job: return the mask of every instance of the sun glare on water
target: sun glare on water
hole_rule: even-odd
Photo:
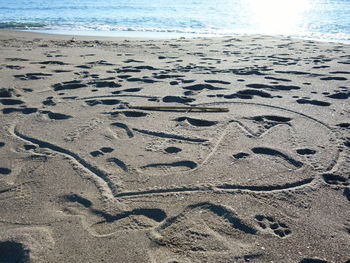
[[[307,23],[304,18],[305,13],[312,8],[312,0],[295,0],[291,1],[287,0],[247,0],[251,14],[252,21],[256,26],[259,31],[274,34],[283,34],[291,32],[295,32],[295,30],[305,23]]]

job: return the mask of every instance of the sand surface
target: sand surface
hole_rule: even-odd
[[[0,31],[0,262],[95,262],[291,262],[310,263],[325,262],[344,263],[350,261],[350,102],[350,45],[263,36],[161,40],[139,39],[117,39],[42,35],[22,32]],[[224,108],[229,111],[184,110],[169,107],[165,110],[134,109],[143,106]]]

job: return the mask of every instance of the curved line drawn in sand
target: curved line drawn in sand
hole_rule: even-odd
[[[133,128],[134,131],[144,134],[148,135],[153,136],[164,138],[179,140],[198,143],[206,142],[208,141],[207,139],[195,138],[187,137],[179,135],[153,131],[141,129]]]
[[[258,103],[240,102],[231,102],[223,101],[221,102],[208,103],[204,103],[193,105],[194,106],[206,106],[222,104],[235,104],[239,105],[240,104],[245,105],[260,106],[264,107],[271,108],[284,111],[293,113],[301,116],[319,123],[326,127],[327,129],[332,130],[333,130],[330,126],[323,122],[317,119],[302,113],[296,111],[281,107],[277,106],[270,105]]]
[[[272,185],[252,186],[248,185],[244,186],[240,185],[222,184],[220,185],[198,186],[186,186],[173,188],[159,189],[155,189],[142,191],[128,192],[123,192],[116,195],[116,197],[122,198],[126,197],[145,196],[149,195],[166,194],[172,194],[198,192],[204,192],[215,191],[231,193],[233,192],[250,193],[262,193],[284,191],[291,190],[295,190],[304,187],[313,185],[314,178],[307,178],[307,179],[295,182],[282,185]]]
[[[193,105],[194,106],[207,106],[224,104],[229,105],[229,104],[240,105],[248,105],[265,107],[292,113],[320,124],[321,125],[328,130],[333,134],[335,130],[330,126],[323,122],[315,118],[299,112],[285,108],[277,106],[263,104],[259,103],[239,102],[228,102],[224,101],[222,102],[208,103],[204,103]],[[336,155],[329,166],[324,170],[327,171],[331,171],[336,165],[339,160],[340,156],[340,154],[339,149],[336,153]],[[231,122],[236,122],[245,130],[253,136],[260,136],[263,134],[256,134],[253,132],[248,128],[240,122],[235,120]],[[334,134],[333,137],[335,137]]]
[[[231,191],[236,191],[259,192],[263,192],[280,191],[293,189],[308,185],[313,181],[313,178],[309,178],[302,181],[283,185],[267,186],[252,186],[230,185],[226,184],[207,187],[193,186],[195,187],[182,187],[170,189],[169,188],[165,189],[150,190],[146,191],[118,193],[112,181],[105,181],[108,176],[108,174],[94,167],[76,154],[68,150],[52,144],[33,138],[26,136],[22,134],[14,128],[13,134],[22,139],[23,140],[36,144],[40,147],[50,149],[61,154],[67,155],[72,158],[99,178],[103,179],[107,184],[108,188],[113,196],[117,198],[125,197],[138,196],[153,194],[177,193],[186,192],[213,191],[213,189]]]
[[[270,127],[270,128],[260,132],[255,132],[253,131],[248,127],[241,122],[242,121],[236,120],[232,120],[231,123],[236,123],[247,136],[251,138],[255,137],[256,138],[262,137],[269,132],[270,132],[270,129],[274,127]],[[282,125],[284,124],[277,124],[273,126]]]
[[[63,210],[63,212],[73,215],[79,215],[83,217],[83,224],[88,231],[93,235],[99,237],[111,235],[119,231],[132,230],[140,230],[153,228],[166,219],[167,215],[164,210],[156,208],[137,208],[130,210],[123,211],[113,214],[94,208],[93,203],[89,200],[77,194],[68,194],[60,197],[64,202],[68,204]]]
[[[100,188],[102,192],[111,198],[126,198],[139,196],[159,194],[180,193],[185,192],[190,193],[210,191],[219,191],[234,192],[238,191],[248,193],[259,193],[291,190],[306,186],[313,185],[314,178],[308,178],[295,182],[277,185],[262,185],[258,186],[250,185],[239,185],[223,183],[216,184],[212,184],[208,186],[191,185],[160,189],[158,188],[147,190],[119,192],[114,182],[109,178],[109,174],[92,165],[75,153],[59,146],[34,138],[32,138],[20,132],[14,126],[12,134],[23,140],[37,145],[42,148],[46,148],[70,158],[77,162],[91,173],[92,173],[94,178],[102,179],[104,182]],[[182,165],[191,172],[199,169],[211,159],[218,149],[230,126],[234,123],[243,129],[249,134],[254,137],[259,137],[265,134],[255,134],[251,131],[246,129],[243,124],[236,121],[229,121],[211,151],[202,162],[198,164],[191,161],[183,161],[171,163],[164,163],[144,165],[143,169],[155,168],[165,166],[176,166]],[[173,139],[197,143],[207,142],[207,139],[192,138],[171,134],[134,128],[129,128],[120,123],[116,123],[116,126],[123,129],[130,135],[132,130],[143,134],[157,137]],[[251,150],[258,154],[276,155],[298,168],[302,166],[302,163],[274,149],[269,149],[262,147],[256,147]],[[223,104],[234,104],[257,105],[293,113],[318,123],[332,132],[332,128],[320,121],[304,114],[295,111],[274,106],[252,103],[230,102],[223,102]],[[291,118],[287,117],[270,115],[265,115],[260,118],[278,123],[274,126],[269,127],[273,128],[279,125],[290,125]],[[117,164],[120,163],[123,171],[128,171],[128,164],[121,163],[114,158],[109,160]],[[340,155],[338,152],[333,163],[326,171],[330,171],[336,164]],[[100,185],[102,180],[97,180]],[[258,122],[261,119],[256,117]],[[207,103],[199,105],[209,105]]]
[[[77,155],[77,154],[70,151],[69,150],[41,140],[27,136],[19,132],[17,128],[13,126],[13,130],[11,132],[13,135],[23,140],[37,145],[41,148],[45,148],[64,155],[69,157],[74,160],[78,163],[84,168],[94,175],[95,182],[100,186],[100,190],[102,190],[102,194],[109,198],[113,198],[113,195],[116,191],[116,187],[113,183],[109,178],[110,175],[96,167],[92,165]]]
[[[251,224],[247,223],[245,219],[240,218],[238,214],[230,207],[210,202],[201,202],[188,205],[183,211],[172,217],[168,217],[164,210],[156,208],[138,208],[113,214],[100,210],[94,208],[91,201],[76,194],[60,196],[69,205],[62,210],[67,214],[81,216],[84,228],[92,235],[98,237],[105,237],[116,234],[121,231],[138,231],[147,230],[147,234],[151,241],[161,246],[177,246],[182,243],[186,245],[186,250],[201,251],[197,246],[206,246],[206,242],[202,243],[201,241],[219,241],[225,249],[229,249],[230,246],[228,242],[237,242],[241,244],[240,235],[254,236],[259,234],[257,228]],[[279,226],[271,226],[272,234],[283,237],[291,233],[286,224],[271,220]],[[210,223],[219,220],[223,223],[223,226],[218,226]],[[190,242],[195,248],[187,246]],[[218,246],[217,249],[222,250],[222,246]],[[176,240],[184,242],[177,243]],[[184,223],[187,227],[182,227]],[[211,246],[207,249],[212,250]],[[273,217],[265,217],[269,219]]]
[[[221,142],[230,126],[230,123],[235,123],[247,134],[251,137],[262,137],[267,133],[272,131],[270,129],[275,127],[279,125],[286,125],[291,126],[290,122],[292,118],[275,115],[264,115],[250,118],[256,121],[264,121],[264,125],[268,124],[269,126],[264,132],[260,133],[254,132],[247,127],[241,122],[237,120],[232,120],[227,124],[224,125],[228,126],[222,130],[224,130],[217,141],[214,147],[204,160],[197,166],[192,167],[191,171],[197,170],[203,166],[215,153],[219,147]],[[148,135],[155,136],[162,138],[182,139],[190,141],[200,142],[198,139],[194,140],[187,138],[177,137],[177,135],[166,134],[162,132],[158,132],[154,131],[144,130],[133,128],[134,131],[140,132]],[[303,166],[303,163],[277,150],[271,149],[270,152],[274,152],[273,156],[279,157],[292,165],[297,168]],[[197,126],[209,126],[218,122],[210,122],[204,120],[206,125],[194,123],[196,127]],[[179,121],[189,120],[188,119],[197,121],[197,119],[189,118],[185,117],[181,117],[174,120]],[[157,165],[160,169],[167,164],[162,165],[158,165],[154,164],[153,167]],[[298,113],[293,111],[293,113],[298,114]],[[152,164],[147,165],[152,167]],[[268,106],[267,104],[263,106]],[[310,119],[314,120],[313,118]]]
[[[197,167],[197,163],[187,160],[183,160],[185,161],[181,161],[169,163],[159,163],[151,164],[139,167],[142,169],[146,169],[168,167],[179,167],[185,170],[190,169],[194,169]]]
[[[118,198],[133,197],[154,194],[179,193],[184,192],[196,192],[211,191],[215,190],[232,192],[232,191],[255,192],[283,191],[306,186],[312,184],[314,178],[308,178],[295,182],[291,182],[283,184],[273,185],[244,185],[221,183],[214,183],[207,187],[192,185],[160,189],[158,188],[146,190],[123,192],[119,192],[114,182],[110,179],[109,174],[92,165],[75,153],[59,146],[34,138],[21,134],[16,127],[13,130],[13,134],[23,140],[37,145],[42,148],[46,148],[63,155],[70,157],[94,175],[95,178],[101,179],[108,185],[102,188],[102,192],[106,192],[108,196]],[[210,152],[200,164],[192,161],[182,161],[171,163],[159,163],[144,165],[141,169],[141,175],[143,170],[160,168],[161,169],[165,166],[170,168],[180,166],[189,172],[193,172],[199,169],[209,161],[217,151],[230,126],[234,123],[254,137],[260,137],[265,134],[255,134],[236,121],[229,121],[226,125]],[[161,132],[145,130],[136,128],[129,128],[120,123],[116,123],[116,126],[125,130],[130,136],[132,131],[157,137],[197,143],[208,142],[208,139],[193,138]],[[269,149],[266,151],[267,147],[256,147],[251,149],[255,154],[270,155],[275,155],[297,168],[299,168],[304,164],[275,149]],[[315,121],[323,126],[332,132],[332,128],[318,120],[301,113],[279,107],[261,104],[233,102],[222,102],[225,104],[234,104],[257,105],[293,113],[313,121]],[[272,126],[268,129],[284,125],[290,126],[289,122],[293,119],[288,117],[271,115],[257,116],[256,121],[263,119],[278,123]],[[109,160],[114,162],[123,170],[127,172],[130,168],[126,163],[121,163],[119,159],[113,158]],[[331,170],[337,162],[340,154],[338,152],[331,166],[327,168],[327,171]],[[209,105],[207,103],[200,105]]]
[[[175,216],[167,219],[149,233],[149,238],[158,246],[165,247],[171,250],[176,250],[196,252],[207,251],[221,253],[230,251],[233,246],[236,251],[243,247],[249,246],[246,240],[256,235],[258,231],[252,226],[242,219],[229,207],[209,202],[201,202],[188,206],[181,212]],[[212,224],[219,221],[220,225]]]
[[[266,133],[270,132],[270,129],[276,127],[274,126],[283,125],[287,125],[291,127],[292,126],[290,123],[293,119],[289,117],[286,117],[274,115],[261,115],[252,117],[249,118],[245,118],[245,119],[253,121],[257,123],[261,123],[263,124],[265,129],[261,131],[255,132],[238,120],[233,120],[229,122],[235,123],[250,136],[258,138],[259,137],[263,137]]]
[[[279,185],[266,185],[258,186],[250,185],[246,186],[229,184],[205,186],[187,186],[170,188],[148,190],[133,192],[126,192],[118,194],[117,197],[129,197],[141,195],[164,194],[171,193],[190,192],[211,191],[214,189],[220,190],[235,191],[258,192],[281,191],[290,190],[296,188],[304,187],[309,185],[313,185],[314,177],[308,178],[295,182]],[[257,122],[260,118],[276,123],[263,133],[254,133],[253,131],[246,129],[244,125],[237,121],[230,121],[223,130],[212,149],[205,159],[190,171],[191,173],[199,169],[209,161],[219,148],[221,143],[232,123],[236,124],[243,129],[246,133],[252,137],[258,138],[263,136],[273,128],[283,125],[291,126],[290,122],[292,118],[274,115],[266,115],[258,117]],[[276,157],[284,161],[295,168],[298,169],[304,166],[304,163],[276,149],[264,147],[255,147],[250,150],[256,154]],[[333,129],[326,124],[314,118],[292,110],[262,104],[248,103],[238,103],[232,102],[232,104],[243,104],[264,106],[293,113],[309,120],[314,121],[321,125],[333,134]],[[335,154],[334,159],[327,168],[323,170],[329,171],[333,169],[338,161],[339,157],[339,153],[338,150]],[[199,106],[208,105],[208,103],[204,104],[200,104]],[[225,104],[229,104],[226,101]],[[215,103],[216,105],[221,103]]]
[[[219,252],[223,250],[229,250],[233,242],[240,246],[245,242],[239,238],[247,234],[247,238],[252,237],[258,234],[258,230],[252,225],[248,223],[243,219],[230,207],[210,202],[200,202],[189,205],[175,216],[169,218],[163,209],[151,208],[139,208],[121,212],[114,215],[97,209],[94,209],[90,201],[78,195],[75,194],[62,196],[63,200],[69,204],[64,210],[65,213],[73,215],[81,215],[83,226],[91,235],[98,237],[106,237],[120,232],[142,230],[147,230],[147,234],[151,241],[160,246],[166,246],[171,249],[183,245],[185,250],[190,250],[194,252],[202,251],[204,247],[214,252]],[[220,226],[210,223],[218,220],[223,224]],[[221,245],[215,246],[211,246],[213,241]]]
[[[281,157],[279,158],[283,159],[289,163],[297,168],[299,168],[303,166],[303,163],[296,160],[281,152],[277,150],[265,147],[255,147],[251,149],[255,154],[259,154],[263,155],[274,156]]]
[[[235,120],[231,120],[233,121],[229,121],[229,122],[223,130],[222,134],[221,134],[212,150],[202,162],[196,167],[192,170],[197,170],[199,169],[207,163],[212,157],[218,149],[228,131],[231,127],[231,123],[234,123],[245,132],[246,136],[252,138],[257,138],[262,137],[266,134],[272,131],[271,130],[271,129],[276,127],[279,125],[289,125],[288,123],[284,123],[284,121],[271,126],[263,132],[259,133],[254,132],[239,121]],[[303,164],[303,163],[293,159],[293,158],[279,151],[274,149],[270,149],[269,151],[265,151],[266,156],[267,155],[271,155],[279,157],[290,163],[295,167],[300,168]],[[274,119],[279,119],[283,117],[276,116],[272,116],[277,118]],[[260,147],[256,147],[256,149],[262,148],[266,149],[268,148]],[[254,153],[258,154],[258,152],[254,152],[254,148],[252,149],[251,149]]]

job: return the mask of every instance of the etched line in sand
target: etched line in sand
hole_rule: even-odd
[[[314,180],[314,178],[308,178],[303,180],[292,183],[289,183],[281,185],[268,185],[256,186],[246,185],[248,186],[240,185],[224,184],[220,185],[206,186],[194,186],[170,188],[160,189],[154,189],[142,191],[129,192],[125,192],[121,193],[115,195],[115,197],[129,197],[150,195],[157,194],[176,194],[184,192],[206,192],[220,190],[229,192],[236,191],[242,191],[258,193],[260,192],[262,193],[280,191],[291,190],[300,188],[311,184]]]
[[[145,216],[157,222],[161,222],[162,221],[166,218],[166,214],[163,210],[159,209],[143,208],[140,208],[129,211],[127,211],[123,213],[115,215],[111,215],[106,213],[101,213],[99,214],[103,215],[104,220],[100,222],[96,223],[99,224],[106,222],[111,222],[119,220],[130,216],[131,215],[140,215]],[[97,209],[96,212],[98,212]]]
[[[282,112],[287,112],[295,114],[301,116],[301,117],[315,122],[321,125],[332,133],[333,133],[333,137],[336,141],[336,138],[334,134],[335,130],[335,128],[315,118],[300,112],[295,111],[290,109],[277,106],[268,105],[260,103],[246,102],[231,102],[224,101],[220,102],[204,103],[199,104],[195,104],[192,106],[198,106],[202,107],[203,106],[223,105],[247,105],[258,106],[284,111]],[[339,160],[340,156],[340,152],[338,149],[335,154],[334,158],[330,164],[326,169],[325,167],[325,171],[331,171],[337,164]],[[247,127],[240,122],[240,121],[235,120],[231,122],[233,122],[237,123],[243,130],[252,136],[257,136],[255,135],[261,136],[265,134],[256,134]],[[282,122],[278,124],[284,124],[284,122]],[[286,121],[285,124],[290,125]],[[344,127],[347,127],[346,123]]]
[[[222,134],[221,134],[213,148],[207,156],[200,165],[199,164],[197,168],[194,169],[198,169],[205,165],[217,151],[220,145],[227,133],[230,126],[230,124],[229,123],[223,130]]]
[[[14,127],[13,131],[12,132],[15,136],[27,142],[38,145],[41,148],[49,149],[55,152],[57,152],[73,159],[86,169],[96,176],[101,179],[107,184],[108,192],[111,192],[111,194],[115,194],[117,190],[111,179],[109,178],[109,174],[103,171],[92,165],[82,158],[76,154],[72,152],[67,149],[61,147],[48,142],[43,141],[38,139],[27,136],[21,133]],[[106,188],[105,186],[104,189]]]
[[[271,125],[266,125],[269,123],[265,122],[265,129],[259,132],[255,132],[253,131],[245,125],[240,121],[236,120],[232,120],[231,123],[234,123],[245,133],[247,137],[251,138],[253,137],[257,138],[262,137],[269,132],[270,132],[270,128],[271,129],[278,126],[278,125],[282,125],[284,123],[274,123],[272,126],[270,122],[269,124]],[[269,126],[271,127],[268,127]]]
[[[163,167],[182,167],[190,169],[194,169],[197,167],[197,163],[194,163],[196,162],[185,160],[187,161],[181,161],[170,163],[158,163],[146,165],[139,167],[142,169],[152,168]]]
[[[299,115],[303,117],[314,121],[324,126],[328,129],[332,131],[334,129],[325,123],[317,119],[302,113],[296,111],[281,107],[277,106],[262,104],[263,103],[244,102],[232,102],[222,101],[220,102],[205,103],[197,104],[192,105],[195,106],[208,106],[213,105],[228,104],[245,105],[260,106],[275,109],[293,113]]]
[[[207,142],[209,140],[205,139],[195,138],[186,137],[178,135],[166,133],[160,132],[151,131],[142,129],[134,128],[132,129],[135,131],[144,134],[152,136],[164,138],[173,139],[184,141],[195,142],[199,143],[203,142]]]
[[[283,159],[292,165],[298,168],[302,167],[303,165],[303,163],[298,161],[283,153],[277,150],[271,149],[272,148],[260,147],[256,147],[251,149],[255,154],[258,154],[267,155],[279,157]]]

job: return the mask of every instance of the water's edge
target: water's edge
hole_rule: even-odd
[[[27,32],[41,34],[46,34],[68,36],[96,37],[127,38],[134,38],[157,39],[174,39],[185,38],[189,39],[198,38],[217,38],[228,37],[251,36],[264,36],[282,38],[289,38],[322,42],[337,43],[350,44],[350,40],[338,39],[327,39],[308,36],[288,35],[273,35],[240,33],[234,34],[203,34],[189,33],[167,32],[161,32],[139,31],[88,31],[66,30],[52,30],[14,29],[1,29],[6,30],[22,32]]]

